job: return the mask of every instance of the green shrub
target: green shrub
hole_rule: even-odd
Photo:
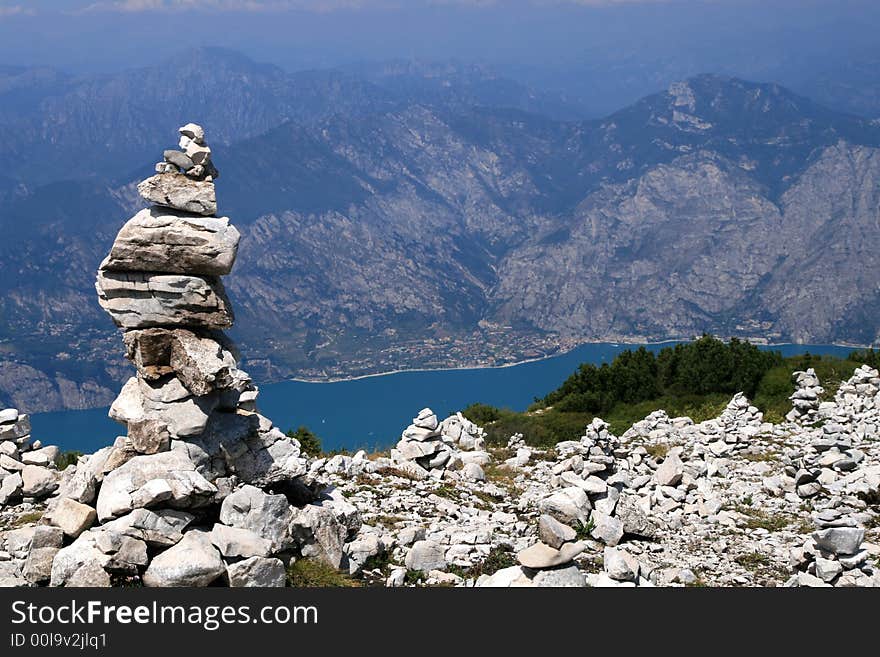
[[[289,430],[286,435],[297,440],[300,444],[302,452],[312,457],[316,457],[321,456],[323,452],[320,438],[304,426],[300,426],[297,430]]]

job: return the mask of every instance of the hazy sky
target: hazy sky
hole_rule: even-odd
[[[505,74],[538,86],[556,89],[611,84],[625,97],[662,85],[671,78],[707,71],[797,83],[797,78],[861,61],[866,68],[880,60],[880,0],[0,0],[0,64],[57,66],[76,73],[111,71],[166,59],[190,47],[210,45],[230,47],[257,59],[293,69],[335,66],[397,58],[455,59],[490,65]]]

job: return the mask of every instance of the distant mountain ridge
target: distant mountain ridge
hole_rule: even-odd
[[[586,340],[651,340],[685,338],[705,331],[774,340],[874,343],[880,331],[880,124],[827,109],[776,85],[701,74],[599,120],[563,121],[460,93],[437,97],[414,81],[422,67],[314,75],[295,90],[289,74],[229,57],[217,77],[192,97],[206,105],[235,90],[236,103],[222,116],[217,102],[220,142],[215,148],[221,211],[233,217],[243,234],[239,262],[227,285],[239,314],[235,332],[251,358],[248,368],[264,381],[291,376],[340,376],[411,367],[500,362],[537,355]],[[10,237],[0,245],[0,402],[34,410],[107,403],[126,366],[111,357],[118,337],[97,308],[92,287],[94,270],[122,222],[141,204],[131,184],[165,143],[162,136],[186,106],[130,117],[134,146],[129,154],[111,149],[100,157],[133,163],[136,149],[156,146],[142,163],[103,168],[120,174],[99,178],[94,144],[83,136],[80,173],[88,181],[61,181],[42,186],[0,181],[0,230]],[[140,84],[152,74],[140,71],[118,83],[122,97],[144,98]],[[273,98],[250,123],[246,112],[268,93]],[[443,81],[457,73],[454,68],[430,74]],[[478,80],[481,72],[465,71],[465,78]],[[504,103],[518,95],[497,94]]]

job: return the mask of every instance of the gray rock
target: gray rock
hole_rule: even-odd
[[[194,516],[186,512],[167,509],[156,511],[145,509],[136,509],[127,515],[105,524],[102,529],[111,531],[140,540],[153,547],[167,547],[175,544],[180,541],[183,536],[183,531],[192,521]]]
[[[270,541],[259,536],[250,530],[236,527],[230,527],[220,524],[215,524],[210,534],[210,539],[224,557],[241,557],[245,558],[256,557],[267,557],[271,554],[272,546]]]
[[[368,534],[344,545],[344,551],[347,558],[349,574],[354,575],[361,571],[369,559],[380,554],[385,551],[385,546],[379,537],[375,534]]]
[[[98,517],[102,522],[115,516],[123,515],[135,508],[136,502],[147,503],[156,499],[149,488],[146,495],[138,498],[140,489],[157,480],[165,482],[172,492],[169,498],[162,497],[159,501],[167,502],[168,506],[180,509],[198,507],[211,501],[217,489],[200,474],[196,470],[195,464],[183,453],[176,451],[170,451],[157,454],[134,457],[126,463],[106,476],[100,490],[96,506]]]
[[[812,534],[818,548],[836,555],[851,555],[857,553],[864,538],[865,533],[864,529],[852,527],[834,527],[825,529],[818,530]]]
[[[486,477],[482,468],[475,463],[467,463],[462,467],[462,472],[465,477],[474,481],[485,481]]]
[[[603,542],[606,546],[616,546],[620,541],[624,534],[624,523],[620,518],[599,513],[595,511],[592,515],[594,526],[591,532],[592,537]]]
[[[624,534],[644,539],[653,539],[656,535],[657,529],[656,525],[646,513],[639,507],[635,497],[631,496],[622,496],[619,501],[616,510],[616,516],[623,524]]]
[[[613,579],[620,581],[634,581],[638,577],[639,569],[638,563],[634,557],[625,551],[617,549],[613,547],[605,547],[603,555],[603,566],[606,573]]]
[[[539,505],[540,512],[552,516],[561,522],[568,525],[587,524],[591,507],[587,494],[580,487],[569,487],[560,490],[541,501]]]
[[[126,223],[119,232],[107,257],[101,267],[106,270],[207,275],[224,275],[230,273],[236,258],[240,235],[237,229],[231,225],[228,218],[196,217],[154,207],[142,210]]]
[[[574,529],[560,522],[553,517],[547,514],[543,514],[539,519],[538,526],[538,535],[541,541],[553,548],[558,549],[566,542],[574,541],[577,535]]]
[[[344,553],[343,548],[348,529],[341,525],[330,508],[316,505],[309,504],[294,513],[294,518],[290,526],[292,535],[300,545],[300,551],[303,556],[318,559],[335,568],[340,568],[343,563]]]
[[[15,562],[0,562],[0,588],[22,587],[27,586],[28,582],[23,576],[18,566]]]
[[[256,556],[227,566],[228,579],[230,587],[285,587],[287,578],[283,562],[276,558],[267,558]]]
[[[142,198],[155,204],[186,212],[207,216],[215,215],[217,211],[216,195],[213,182],[193,180],[185,175],[176,173],[158,173],[138,184],[138,191]]]
[[[3,478],[0,484],[0,506],[6,505],[10,500],[19,495],[22,489],[23,483],[22,476],[18,473],[13,473]]]
[[[154,558],[143,575],[143,585],[150,587],[200,587],[207,586],[225,574],[226,568],[219,552],[212,544],[208,534],[198,531],[190,531],[175,545],[169,548]]]
[[[185,172],[193,168],[195,164],[191,158],[185,153],[177,150],[170,149],[164,151],[163,158],[167,163],[171,164]]]
[[[115,323],[122,328],[129,329],[146,328],[158,326],[178,326],[223,329],[231,327],[234,321],[233,311],[222,284],[218,278],[168,274],[153,274],[141,272],[114,272],[99,270],[96,285],[101,307],[110,314]]]
[[[437,429],[439,424],[437,416],[430,408],[423,408],[413,420],[413,425],[417,427],[426,429],[429,431],[434,431]]]
[[[63,545],[63,531],[56,527],[38,526],[34,530],[27,559],[23,569],[23,575],[27,581],[34,584],[50,580],[53,560]]]
[[[95,509],[87,505],[68,498],[61,498],[51,511],[51,520],[53,524],[61,529],[65,535],[76,538],[93,525],[97,517]]]
[[[657,469],[654,474],[654,478],[660,486],[675,486],[681,481],[683,474],[683,465],[678,455],[675,451],[670,451],[662,463]]]
[[[291,535],[291,525],[294,519],[294,513],[284,495],[270,495],[251,485],[246,485],[225,498],[221,506],[220,521],[225,525],[246,529],[271,542],[273,551],[282,551],[293,546],[293,539]]]
[[[188,123],[178,129],[178,130],[181,135],[191,140],[197,144],[205,144],[205,132],[203,127],[198,124],[192,123]]]
[[[26,465],[21,472],[22,486],[21,491],[23,495],[37,498],[44,497],[52,493],[58,487],[57,476],[57,472],[40,466],[30,465]]]
[[[585,575],[576,565],[573,564],[567,567],[564,567],[542,570],[535,575],[532,582],[535,587],[568,588],[576,587],[579,588],[587,586]]]
[[[517,553],[517,559],[522,566],[532,569],[540,569],[551,568],[569,563],[584,550],[585,546],[582,542],[568,543],[564,545],[559,549],[555,549],[543,543],[539,542]]]
[[[413,544],[405,559],[405,564],[408,569],[426,572],[433,570],[445,570],[447,563],[445,557],[445,549],[439,544],[430,540],[420,540]]]

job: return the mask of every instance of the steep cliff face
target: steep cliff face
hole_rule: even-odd
[[[397,104],[386,110],[364,100],[365,110],[289,122],[224,148],[221,212],[236,215],[246,249],[227,285],[239,313],[236,334],[250,358],[249,369],[262,380],[293,375],[344,375],[415,366],[503,361],[590,339],[656,339],[686,337],[706,331],[783,340],[871,342],[879,338],[878,253],[880,125],[823,108],[780,87],[700,75],[599,121],[563,122],[506,108]],[[117,218],[138,208],[130,182],[107,185],[73,181],[26,189],[11,180],[0,206],[0,228],[9,239],[0,244],[0,359],[33,369],[44,377],[15,399],[18,406],[35,410],[93,397],[84,388],[64,398],[57,377],[104,391],[124,376],[123,364],[110,359],[112,339],[93,300],[90,276],[120,225]],[[0,393],[11,397],[17,377],[6,375]]]
[[[508,256],[499,269],[499,282],[490,295],[496,317],[505,321],[529,323],[539,329],[597,337],[687,337],[706,330],[814,342],[833,340],[872,342],[879,337],[876,308],[878,278],[872,270],[880,242],[877,170],[878,149],[841,143],[824,149],[777,202],[739,166],[712,153],[699,152],[652,169],[636,180],[588,195],[567,226],[534,238]]]

